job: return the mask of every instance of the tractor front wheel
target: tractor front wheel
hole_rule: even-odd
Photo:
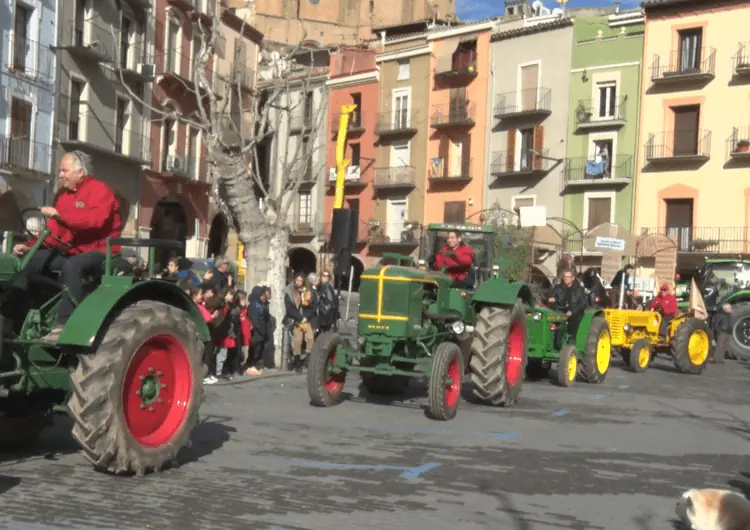
[[[646,339],[640,339],[635,341],[630,351],[627,361],[629,368],[634,372],[641,373],[647,370],[653,358],[653,348],[650,342]]]
[[[610,329],[607,322],[604,317],[598,316],[592,320],[587,337],[585,349],[582,357],[582,376],[585,381],[591,383],[600,383],[604,381],[608,372],[610,366],[612,353]]]
[[[557,365],[557,381],[560,386],[569,387],[574,384],[578,373],[577,350],[574,344],[567,344],[562,347]]]
[[[185,311],[167,304],[150,300],[141,300],[127,307],[110,323],[95,353],[78,355],[78,367],[71,377],[71,396],[67,405],[74,422],[72,434],[84,449],[85,455],[97,469],[117,474],[130,473],[142,475],[150,471],[158,471],[174,462],[180,449],[188,444],[191,431],[196,423],[202,396],[202,377],[204,347],[193,320]]]
[[[428,415],[434,419],[444,421],[452,419],[456,416],[461,394],[461,389],[464,373],[464,364],[460,349],[455,343],[443,342],[438,345],[434,353],[430,372],[428,388]]]
[[[703,320],[691,317],[682,322],[675,332],[671,345],[671,351],[675,365],[681,373],[701,374],[711,353],[711,334],[708,324]]]
[[[527,350],[526,316],[523,304],[520,300],[512,307],[484,307],[477,316],[473,343],[472,347],[473,353],[470,363],[470,370],[474,395],[483,402],[493,405],[514,405],[519,399],[526,368]]]
[[[321,334],[315,341],[308,365],[307,378],[309,396],[312,405],[322,407],[329,407],[339,404],[343,397],[343,390],[346,377],[346,371],[336,373],[334,369],[336,361],[337,348],[343,344],[343,338],[337,333],[328,331]]]

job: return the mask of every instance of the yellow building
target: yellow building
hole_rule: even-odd
[[[636,234],[664,234],[675,240],[679,251],[678,270],[693,267],[706,256],[732,255],[748,251],[750,203],[750,49],[746,48],[746,29],[750,23],[750,3],[724,0],[647,0],[644,5],[646,18],[639,138],[634,225]]]

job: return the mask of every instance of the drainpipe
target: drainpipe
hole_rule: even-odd
[[[492,144],[494,112],[494,99],[495,95],[494,82],[495,73],[494,68],[494,47],[490,40],[490,65],[488,87],[489,92],[488,96],[489,104],[486,113],[486,120],[488,131],[485,142],[485,155],[484,159],[485,179],[485,185],[483,191],[483,195],[482,210],[488,210],[490,207],[490,186],[492,158]]]

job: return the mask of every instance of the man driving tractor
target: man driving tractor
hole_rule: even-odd
[[[449,231],[446,240],[447,244],[441,248],[435,257],[435,267],[438,271],[445,267],[447,273],[453,280],[455,285],[459,287],[469,287],[467,280],[474,258],[474,252],[471,246],[464,244],[461,237],[457,231]]]
[[[569,270],[565,270],[562,275],[562,282],[554,286],[548,301],[551,307],[558,311],[565,312],[567,317],[567,329],[569,334],[573,337],[575,337],[584,313],[588,305],[585,292],[583,288],[575,277],[573,271]]]
[[[74,304],[79,303],[83,295],[83,279],[88,272],[101,268],[105,259],[106,239],[120,236],[122,225],[119,209],[119,202],[110,187],[91,176],[92,168],[90,157],[79,151],[65,153],[61,159],[58,174],[61,186],[53,206],[44,206],[39,210],[48,219],[47,224],[50,234],[32,258],[15,285],[25,291],[28,287],[28,275],[49,272],[58,272],[62,274],[62,283],[66,288],[62,294],[57,320],[52,330],[43,340],[53,342],[57,340],[64,326],[74,309]],[[15,245],[13,251],[16,256],[23,256],[30,250],[37,238],[32,238],[28,242]],[[119,252],[119,248],[113,246],[112,253]]]
[[[670,292],[670,288],[668,284],[665,283],[661,285],[659,293],[649,304],[649,309],[661,312],[662,316],[660,328],[660,334],[666,336],[669,323],[676,315],[678,310],[678,303],[675,295]]]

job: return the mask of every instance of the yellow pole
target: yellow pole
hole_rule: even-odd
[[[347,138],[348,125],[350,116],[357,107],[355,104],[346,104],[341,106],[341,113],[336,148],[336,173],[335,196],[333,208],[338,209],[343,208],[344,196],[344,189],[346,170],[351,161],[344,158]]]

